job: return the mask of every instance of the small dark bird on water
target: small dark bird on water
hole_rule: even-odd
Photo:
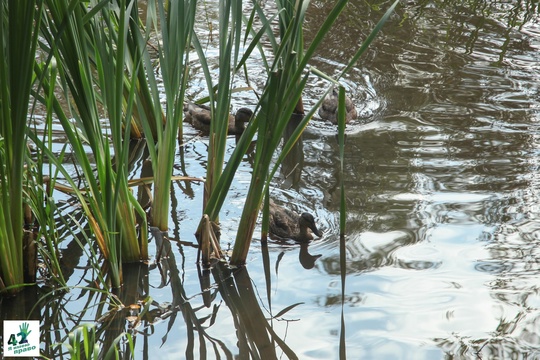
[[[293,211],[275,204],[273,201],[270,201],[269,208],[269,230],[270,234],[285,239],[292,239],[299,242],[306,242],[313,239],[313,234],[319,237],[323,235],[316,226],[314,217],[309,213],[303,213],[299,215]]]
[[[321,106],[318,111],[319,116],[324,120],[327,120],[337,125],[338,96],[338,90],[335,88],[333,88],[331,93],[328,94],[323,101]],[[346,117],[346,124],[357,118],[357,111],[354,104],[350,98],[347,96],[345,97]]]
[[[184,107],[185,116],[184,121],[190,123],[195,128],[206,134],[210,133],[210,125],[212,120],[211,115],[211,109],[207,106],[193,103],[186,103]],[[252,110],[245,108],[240,108],[234,116],[230,113],[228,123],[228,134],[235,135],[240,135],[245,129],[245,123],[249,122],[253,114]]]

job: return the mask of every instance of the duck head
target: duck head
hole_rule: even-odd
[[[247,108],[241,108],[236,112],[235,117],[235,128],[242,130],[245,128],[245,123],[248,123],[253,115],[253,111],[251,109]]]
[[[314,234],[319,237],[321,237],[322,233],[318,230],[317,225],[316,227],[314,216],[309,213],[302,213],[299,219],[299,224],[301,235],[305,234],[308,238],[312,239],[312,235],[311,238],[307,233],[307,228],[311,229]]]
[[[323,120],[327,120],[337,125],[337,116],[339,91],[336,87],[332,86],[332,92],[327,94],[320,107],[318,113]],[[353,120],[357,118],[357,111],[355,106],[352,100],[347,96],[345,96],[346,120],[346,124]]]

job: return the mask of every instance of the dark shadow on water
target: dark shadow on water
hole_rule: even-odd
[[[162,339],[162,343],[173,341],[168,335],[187,337],[188,343],[185,353],[187,359],[203,358],[224,357],[228,359],[239,358],[250,358],[277,359],[276,344],[288,358],[294,359],[298,357],[274,331],[262,309],[246,268],[230,269],[223,261],[216,262],[210,270],[199,268],[200,287],[205,308],[213,308],[209,326],[207,322],[208,317],[199,318],[196,312],[202,308],[193,308],[186,295],[171,246],[166,234],[157,235],[154,231],[154,236],[161,260],[157,265],[162,275],[162,283],[160,287],[170,286],[172,291],[173,299],[170,310],[162,319],[168,318],[167,333]],[[231,312],[237,337],[238,355],[233,357],[233,353],[223,342],[208,335],[206,329],[213,325],[213,319],[222,308],[214,302],[218,293]],[[179,311],[182,315],[186,326],[187,334],[171,333]],[[211,284],[210,273],[213,277],[215,284]],[[195,340],[198,336],[198,348],[195,347]]]
[[[300,246],[299,257],[299,261],[301,264],[305,269],[311,269],[315,266],[315,262],[318,258],[322,256],[322,254],[313,255],[309,253],[308,248],[309,244],[307,243],[301,243]]]
[[[212,270],[214,277],[218,284],[218,288],[222,296],[233,316],[238,339],[239,358],[248,358],[277,359],[276,344],[289,359],[297,359],[298,357],[288,345],[274,332],[273,328],[266,318],[261,308],[246,267],[242,267],[235,269],[231,269],[219,261]]]
[[[304,153],[302,136],[301,136],[284,159],[281,165],[281,171],[284,178],[284,187],[297,189],[301,180],[304,166]],[[285,144],[290,138],[293,133],[296,129],[303,118],[303,114],[292,114],[291,118],[287,124],[283,136],[283,143]]]
[[[341,286],[341,307],[340,330],[339,355],[340,360],[346,359],[346,344],[345,329],[346,331],[345,321],[344,308],[346,296],[346,278],[347,274],[346,253],[346,238],[343,233],[340,237],[340,264]]]
[[[269,253],[267,237],[265,235],[261,242],[261,252],[263,264],[263,268],[265,277],[266,293],[268,304],[269,309],[272,309],[272,278],[270,264],[270,255]],[[269,320],[272,322],[274,319]],[[277,267],[276,270],[277,272]]]
[[[177,317],[178,312],[182,313],[186,326],[186,333],[185,335],[188,340],[188,347],[186,350],[186,358],[193,359],[194,350],[195,328],[199,329],[200,348],[201,356],[206,353],[204,337],[205,332],[201,327],[194,311],[187,299],[182,280],[180,276],[170,242],[166,233],[154,231],[154,236],[156,240],[156,246],[159,252],[158,257],[162,260],[157,263],[161,276],[161,283],[159,287],[164,287],[170,285],[172,294],[172,302],[170,306],[170,311],[167,315],[168,319],[167,332],[162,339],[162,345],[167,341]],[[173,336],[179,336],[183,334],[172,333]]]
[[[148,275],[149,271],[148,264],[140,263],[123,264],[123,276],[124,282],[121,289],[114,289],[113,294],[116,295],[122,305],[120,309],[113,305],[109,307],[109,311],[104,318],[100,319],[104,329],[102,345],[102,352],[100,356],[103,357],[108,350],[115,345],[117,338],[122,336],[125,331],[132,332],[138,325],[141,321],[144,314],[145,302],[149,293]],[[125,343],[121,351],[127,359],[132,355],[129,347]],[[133,338],[135,343],[139,339],[147,340],[145,336]]]

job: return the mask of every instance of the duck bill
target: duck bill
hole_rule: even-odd
[[[315,224],[311,224],[309,227],[312,231],[317,237],[321,237],[322,235],[322,234],[318,229]]]

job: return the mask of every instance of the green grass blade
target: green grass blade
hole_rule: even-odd
[[[128,37],[135,1],[122,0],[113,5],[107,1],[93,2],[89,5],[78,2],[46,0],[48,12],[41,32],[59,66],[59,73],[65,96],[71,98],[74,105],[72,114],[74,122],[67,117],[59,103],[50,94],[50,84],[44,83],[45,102],[51,102],[50,108],[54,110],[62,125],[84,177],[83,182],[85,191],[78,194],[102,254],[109,261],[113,284],[116,288],[122,284],[121,261],[138,261],[147,256],[146,243],[147,231],[142,231],[140,240],[136,230],[138,226],[135,213],[141,211],[127,183],[129,141],[124,133],[130,133],[131,119],[136,98],[135,91],[139,64],[134,64],[132,76],[126,76],[127,67],[124,60],[128,58]],[[102,129],[100,121],[103,111],[107,117],[110,125],[107,133]],[[96,164],[89,161],[85,148],[87,141]],[[146,230],[145,217],[140,217],[143,222],[140,226]]]
[[[169,7],[165,12],[165,3],[161,0],[157,2],[159,21],[159,28],[163,46],[159,54],[165,92],[165,107],[166,121],[163,131],[158,131],[156,149],[151,152],[153,169],[155,180],[153,205],[151,211],[152,224],[165,231],[168,227],[170,196],[170,190],[172,171],[176,149],[176,140],[182,123],[184,94],[187,84],[187,75],[189,56],[189,45],[191,41],[196,7],[196,1],[183,0],[168,3]]]
[[[17,292],[25,277],[34,279],[36,268],[28,268],[28,273],[24,274],[23,235],[24,216],[23,211],[24,194],[23,192],[25,159],[27,154],[26,140],[29,99],[33,84],[33,71],[42,7],[42,3],[37,1],[17,1],[13,0],[0,2],[0,56],[3,60],[0,66],[0,104],[2,121],[0,121],[0,208],[0,277],[0,291]]]
[[[345,192],[343,179],[344,173],[344,158],[345,136],[346,115],[345,98],[345,89],[341,86],[339,87],[338,104],[338,114],[337,118],[338,122],[338,144],[339,148],[340,170],[340,235],[343,236],[345,235],[346,225],[346,211]]]

